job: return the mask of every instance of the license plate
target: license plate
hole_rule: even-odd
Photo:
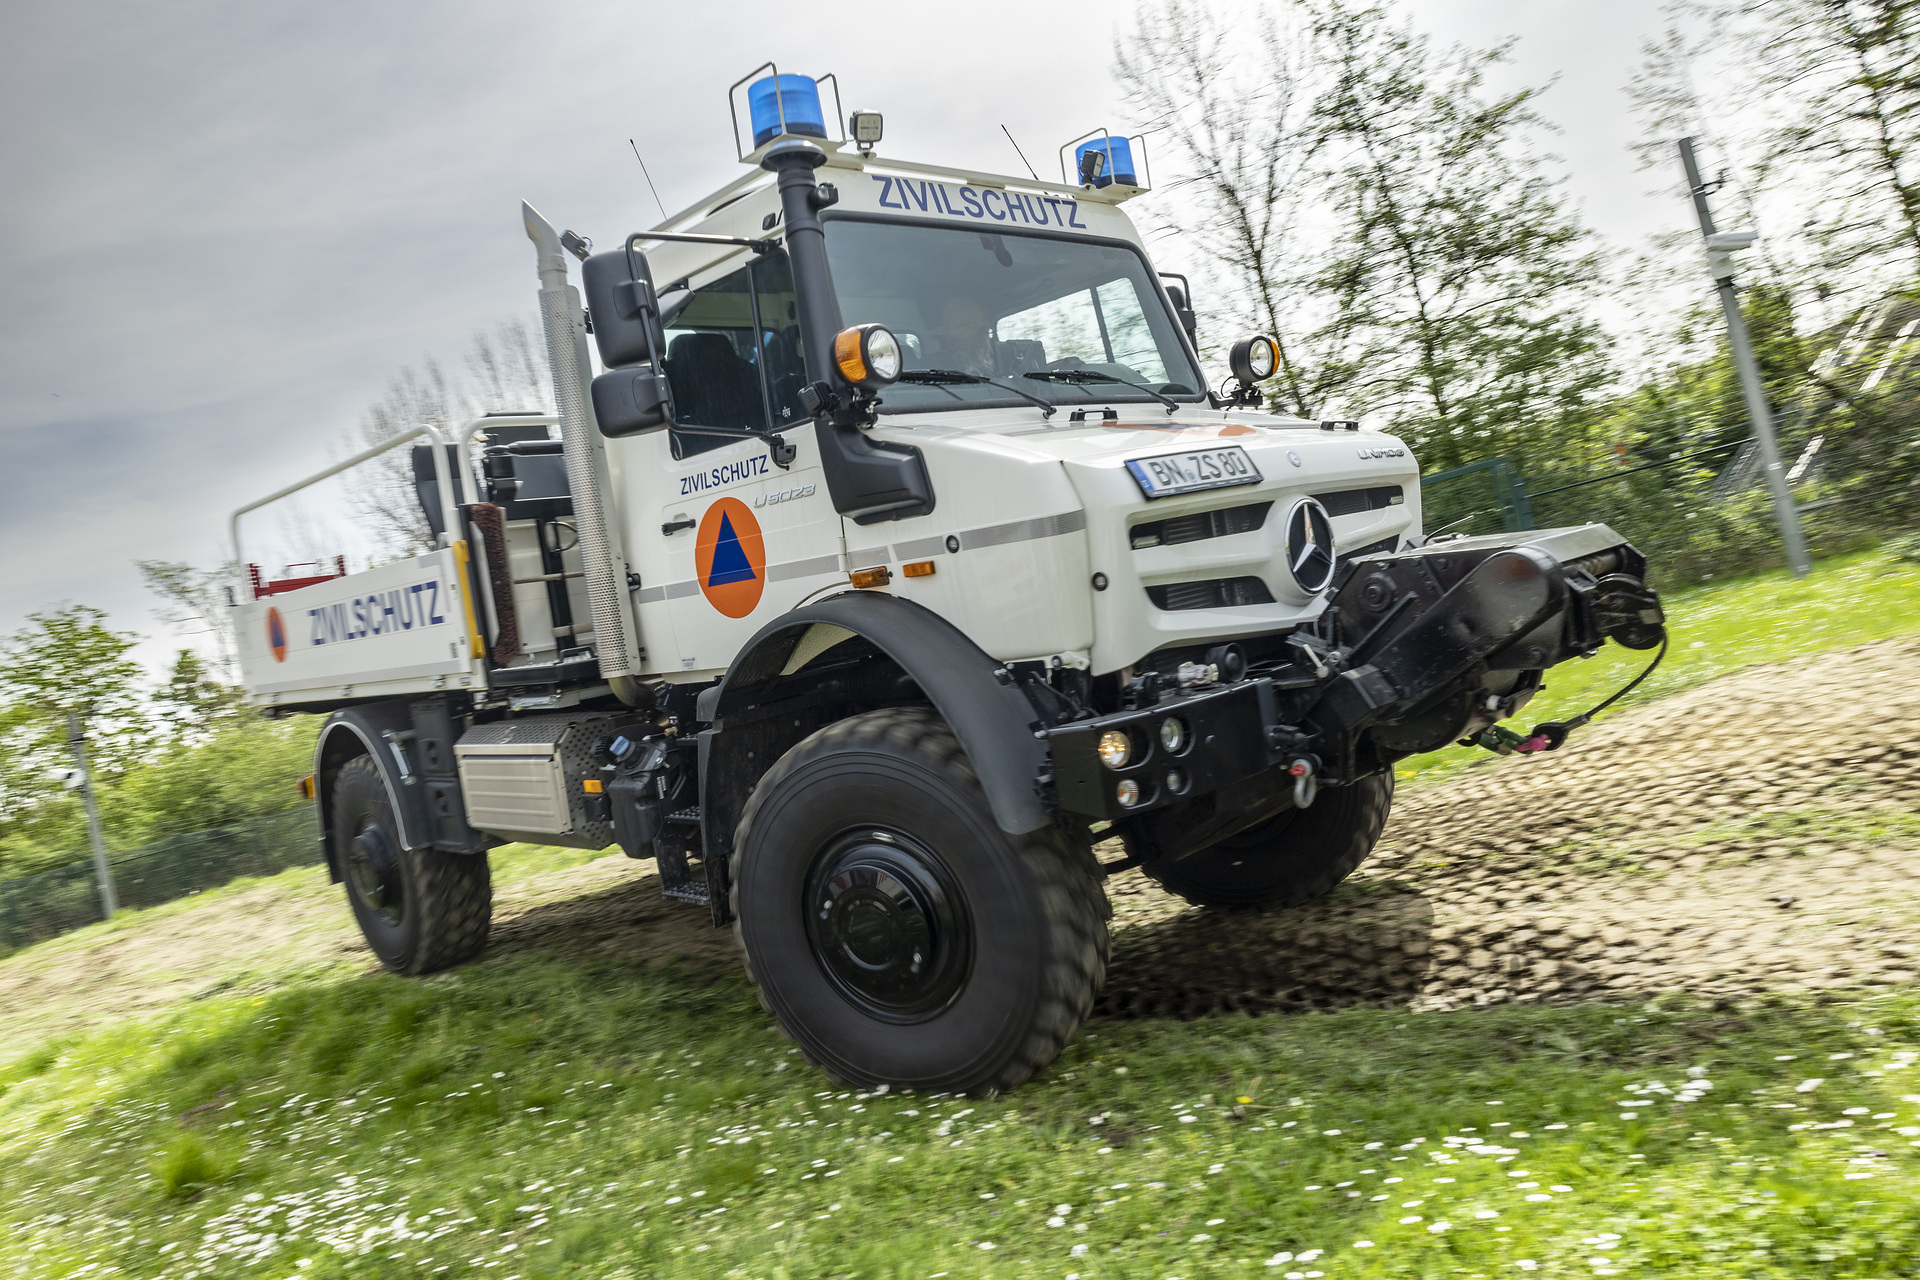
[[[1126,465],[1148,500],[1197,491],[1259,483],[1263,478],[1243,447],[1234,446],[1127,460]]]

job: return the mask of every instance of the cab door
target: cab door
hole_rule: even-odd
[[[811,422],[797,405],[798,390],[805,384],[791,277],[784,254],[764,257],[702,285],[668,332],[666,366],[675,401],[675,424],[667,434],[670,458],[662,461],[668,484],[658,520],[666,571],[659,598],[669,611],[678,654],[657,657],[659,666],[712,677],[723,672],[744,642],[763,625],[819,590],[846,580],[840,522],[827,493]],[[798,454],[786,468],[775,462],[768,441],[726,432],[782,430]]]

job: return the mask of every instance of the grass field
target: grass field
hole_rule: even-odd
[[[0,1043],[0,1275],[227,1277],[824,1277],[1420,1277],[1431,1276],[1884,1277],[1920,1273],[1920,992],[1774,999],[1732,1009],[1666,1002],[1412,1014],[1390,1009],[1192,1022],[1095,1022],[1041,1078],[991,1100],[859,1094],[833,1089],[778,1037],[736,967],[583,957],[558,936],[425,980],[401,980],[344,962],[203,992],[148,1018],[47,1043]],[[1827,565],[1807,584],[1765,576],[1674,600],[1679,655],[1666,690],[1722,668],[1920,629],[1920,571],[1861,556]],[[498,859],[503,881],[580,859],[573,852],[518,849]],[[174,904],[96,929],[173,929],[194,904]],[[287,892],[317,893],[316,872],[300,871]]]

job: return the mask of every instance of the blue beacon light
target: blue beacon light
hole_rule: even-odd
[[[784,133],[821,138],[828,137],[816,81],[808,76],[793,74],[768,75],[752,84],[747,92],[750,119],[753,131],[753,144],[756,148]]]
[[[1104,136],[1081,144],[1075,150],[1075,171],[1079,173],[1083,157],[1090,152],[1103,153],[1107,161],[1092,181],[1094,186],[1103,188],[1116,182],[1128,186],[1137,186],[1136,172],[1129,141],[1121,137]]]

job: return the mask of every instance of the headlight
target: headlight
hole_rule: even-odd
[[[1277,368],[1278,355],[1276,343],[1267,335],[1251,335],[1235,343],[1230,350],[1230,368],[1235,378],[1244,385],[1272,378]]]
[[[848,382],[862,390],[875,390],[896,381],[902,370],[902,356],[900,344],[890,330],[879,324],[865,324],[842,330],[834,340],[834,356],[837,367]]]
[[[1184,724],[1177,718],[1171,717],[1161,722],[1158,735],[1161,746],[1168,754],[1176,754],[1183,748],[1187,740],[1187,733]]]
[[[1097,754],[1104,765],[1110,769],[1119,769],[1127,763],[1131,754],[1131,742],[1128,734],[1120,730],[1109,730],[1102,734],[1097,747]]]

